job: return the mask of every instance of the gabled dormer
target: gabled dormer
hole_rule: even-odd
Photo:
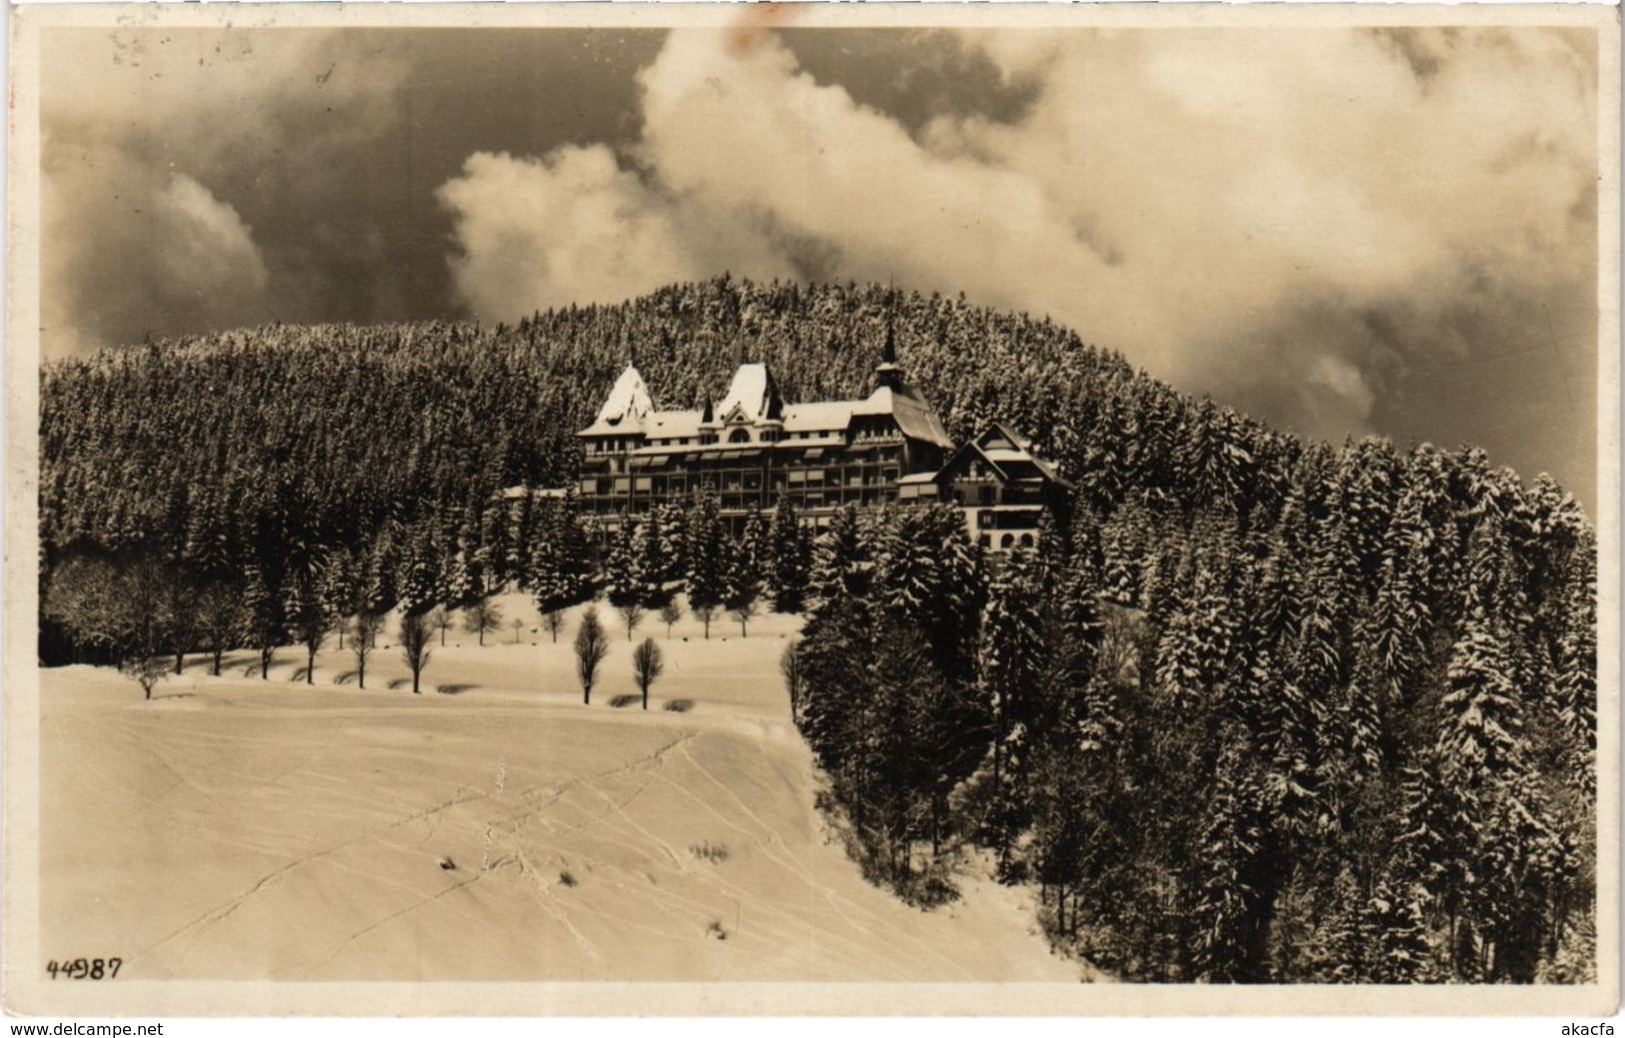
[[[741,363],[735,372],[726,393],[716,409],[717,418],[722,424],[757,423],[780,420],[784,406],[776,382],[764,363]]]

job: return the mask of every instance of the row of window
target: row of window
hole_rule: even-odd
[[[1010,533],[1004,533],[996,538],[992,535],[984,533],[979,536],[979,542],[984,549],[989,549],[1007,551],[1013,550],[1018,547],[1031,549],[1036,545],[1036,536],[1031,533],[1014,534]]]
[[[722,491],[719,495],[721,509],[725,512],[769,511],[781,497],[787,498],[801,510],[838,507],[846,504],[877,505],[896,500],[889,488],[869,486],[869,487],[808,489],[798,488],[775,488],[764,494],[760,490],[748,493]],[[584,494],[580,499],[581,506],[588,513],[611,515],[623,512],[642,515],[662,499],[657,495],[639,498],[608,494]]]
[[[590,454],[622,453],[645,447],[677,447],[714,444],[720,441],[717,433],[706,432],[694,437],[594,437],[586,439],[586,451]],[[755,442],[770,443],[832,438],[844,435],[845,430],[837,429],[788,432],[770,427],[761,429],[753,439],[750,427],[737,427],[728,432],[726,442],[736,444]],[[866,432],[859,433],[853,438],[858,441],[893,440],[900,438],[896,432]]]
[[[853,458],[837,454],[810,460],[769,458],[766,464],[741,465],[738,457],[723,457],[705,461],[694,458],[680,458],[676,464],[632,464],[632,458],[591,459],[585,467],[591,472],[614,475],[639,470],[657,469],[664,470],[658,474],[678,476],[687,473],[702,473],[709,478],[722,478],[730,474],[760,473],[765,469],[775,475],[800,472],[815,473],[845,469],[859,469],[890,474],[882,478],[895,479],[898,471],[898,450],[888,449]]]
[[[705,479],[685,479],[681,477],[616,475],[609,477],[586,477],[580,480],[580,494],[614,496],[614,495],[647,494],[673,496],[703,489],[707,485],[719,491],[759,491],[764,484],[760,470],[725,470],[707,475]],[[790,470],[773,472],[767,483],[772,489],[798,489],[828,487],[894,487],[899,474],[897,467],[862,466],[843,469]]]

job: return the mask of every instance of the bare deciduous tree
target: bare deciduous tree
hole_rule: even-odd
[[[372,612],[362,612],[355,617],[351,628],[352,636],[351,651],[356,661],[357,669],[358,687],[364,689],[366,662],[376,643],[376,637],[384,628],[384,618],[383,614]]]
[[[431,636],[431,626],[424,614],[406,614],[401,617],[399,638],[403,658],[412,672],[413,694],[420,694],[420,675],[429,662],[431,654],[429,643]]]
[[[578,675],[583,688],[584,704],[590,704],[590,694],[595,683],[599,667],[608,652],[608,640],[595,607],[590,606],[583,612],[574,643]]]
[[[43,611],[45,616],[61,626],[77,645],[95,647],[117,653],[119,646],[127,641],[130,635],[128,612],[121,606],[120,574],[114,564],[99,559],[72,558],[53,568],[44,596]]]
[[[667,632],[667,641],[671,636],[671,628],[683,615],[683,609],[674,598],[670,598],[662,605],[659,612],[659,618],[665,624]]]
[[[729,610],[730,614],[740,625],[742,638],[748,636],[747,629],[748,621],[758,614],[758,602],[754,599],[749,599],[738,603]]]
[[[166,676],[168,663],[164,658],[157,656],[135,656],[128,659],[119,668],[135,679],[143,690],[145,699],[151,701],[154,686]]]
[[[296,641],[305,647],[307,653],[306,682],[312,685],[316,657],[333,625],[336,611],[326,593],[319,574],[315,572],[303,572],[290,581],[285,608],[289,628]]]
[[[661,650],[652,638],[647,638],[633,653],[633,663],[635,680],[642,693],[642,709],[647,711],[649,688],[663,673],[663,664]]]
[[[633,639],[633,634],[645,615],[645,610],[637,601],[627,601],[617,606],[616,611],[621,617],[626,628],[628,642]]]
[[[443,605],[433,609],[428,615],[428,622],[433,629],[439,632],[440,646],[445,647],[446,632],[455,624],[449,611]]]
[[[198,633],[200,622],[199,611],[201,590],[189,572],[179,569],[167,567],[153,572],[161,574],[161,587],[159,591],[160,623],[162,634],[174,659],[174,673],[178,675],[184,672],[185,653],[194,646]]]
[[[464,630],[477,635],[479,645],[483,647],[483,638],[486,633],[494,633],[500,629],[503,618],[502,610],[499,605],[491,601],[489,597],[482,596],[469,605],[464,611]]]
[[[225,582],[216,582],[205,588],[198,601],[198,625],[204,648],[212,658],[212,675],[220,676],[223,653],[233,647],[244,634],[247,619],[240,592]]]
[[[556,644],[559,633],[563,630],[566,625],[565,617],[563,611],[558,609],[545,611],[542,615],[542,625],[550,633],[553,643]]]
[[[708,641],[709,635],[709,627],[717,612],[717,606],[710,604],[701,604],[692,606],[692,612],[703,624],[704,636]]]
[[[796,717],[803,683],[803,677],[798,642],[791,642],[781,655],[780,668],[790,700],[792,718]]]

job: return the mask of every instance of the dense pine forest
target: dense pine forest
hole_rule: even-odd
[[[149,659],[252,649],[265,666],[282,645],[316,651],[331,632],[375,630],[383,613],[475,606],[503,586],[531,592],[545,616],[601,593],[624,610],[687,608],[744,628],[759,607],[806,613],[805,633],[783,661],[795,716],[829,779],[826,805],[869,875],[922,905],[953,896],[952,865],[967,848],[991,851],[1005,880],[1034,884],[1051,938],[1111,973],[1133,980],[1251,982],[1576,982],[1594,977],[1596,542],[1586,517],[1548,477],[1527,484],[1474,449],[1306,443],[1209,401],[1186,397],[1048,321],[869,286],[757,284],[727,278],[670,287],[627,304],[546,311],[512,325],[275,326],[138,346],[50,366],[41,374],[41,661]],[[502,488],[568,486],[580,462],[575,436],[631,354],[666,407],[717,398],[740,355],[769,363],[789,400],[852,396],[864,392],[890,318],[900,360],[959,442],[997,418],[1009,420],[1077,486],[1066,514],[1049,517],[1035,552],[986,557],[950,507],[845,511],[817,538],[787,509],[756,517],[734,538],[708,495],[657,513],[605,546],[564,497],[501,496]]]

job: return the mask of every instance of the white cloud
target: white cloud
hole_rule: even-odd
[[[69,148],[56,153],[47,141],[48,162],[43,183],[44,240],[51,246],[43,251],[42,343],[46,356],[68,355],[108,343],[102,329],[116,328],[132,337],[232,326],[265,316],[268,273],[260,250],[237,212],[188,175],[156,169],[116,149]],[[154,328],[152,314],[166,323]]]
[[[1036,77],[1043,87],[1032,110],[1017,124],[944,117],[912,137],[894,118],[857,104],[841,86],[817,84],[778,41],[731,53],[721,32],[676,32],[641,78],[643,135],[629,156],[639,172],[619,168],[604,149],[558,152],[540,161],[478,155],[441,196],[459,218],[459,285],[480,314],[500,320],[555,301],[624,298],[669,280],[732,271],[762,278],[806,268],[797,243],[817,242],[821,277],[884,279],[1051,315],[1189,390],[1212,391],[1315,436],[1367,431],[1391,381],[1431,351],[1472,349],[1486,327],[1522,335],[1532,304],[1591,276],[1584,259],[1596,228],[1584,205],[1595,163],[1595,74],[1567,39],[1538,32],[1172,31],[967,33],[1011,80]]]
[[[282,264],[283,285],[271,286],[276,263],[223,194],[243,202],[246,190],[292,197],[286,220],[309,219],[299,201],[322,194],[342,145],[364,140],[390,122],[399,63],[334,30],[129,30],[54,29],[45,37],[42,101],[42,354],[49,359],[158,336],[232,327],[279,315],[303,287],[300,257]]]
[[[219,200],[193,178],[177,172],[152,200],[157,208],[153,238],[154,255],[165,277],[180,285],[191,286],[198,295],[208,297],[240,283],[248,292],[263,292],[267,281],[265,265],[250,231],[233,207]]]

